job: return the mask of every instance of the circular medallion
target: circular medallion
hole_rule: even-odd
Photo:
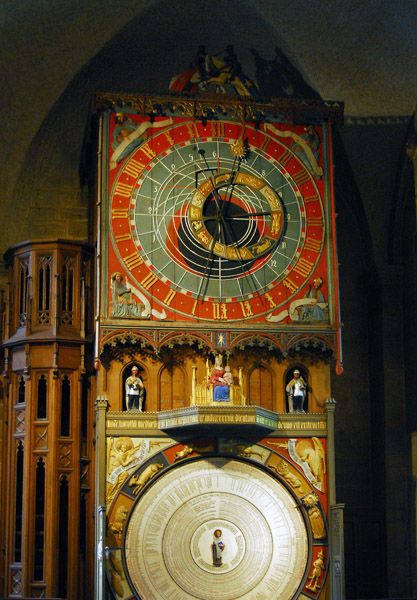
[[[257,467],[243,462],[221,458],[192,461],[174,468],[157,479],[138,501],[131,514],[126,529],[124,546],[127,569],[132,587],[140,600],[206,600],[211,597],[220,600],[251,600],[258,597],[273,600],[293,598],[305,577],[308,555],[308,539],[304,520],[293,498],[280,482]]]
[[[245,537],[242,531],[232,522],[218,519],[213,519],[202,524],[198,527],[192,537],[191,550],[192,557],[197,565],[204,570],[211,573],[224,573],[230,571],[240,564],[245,555]]]

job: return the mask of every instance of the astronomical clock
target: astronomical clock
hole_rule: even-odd
[[[208,109],[186,102],[165,100],[165,106],[143,99],[143,110],[156,111],[146,115],[141,111],[105,112],[103,118],[102,185],[103,250],[101,256],[103,269],[101,315],[106,324],[118,317],[149,320],[153,324],[173,323],[189,330],[202,325],[237,326],[275,329],[294,324],[326,324],[328,330],[336,329],[337,315],[334,290],[334,238],[329,171],[330,134],[327,123],[306,125],[280,122],[279,111],[268,112],[255,106],[208,105]],[[311,292],[315,286],[321,290],[316,299]],[[314,312],[308,306],[316,304]]]
[[[332,123],[341,119],[340,103],[288,101],[259,102],[251,98],[116,95],[96,94],[95,103],[99,158],[96,201],[98,290],[97,297],[96,364],[98,379],[96,422],[97,563],[96,597],[118,600],[282,600],[338,597],[343,587],[342,514],[335,497],[333,418],[335,401],[331,398],[330,369],[342,371],[332,175]]]

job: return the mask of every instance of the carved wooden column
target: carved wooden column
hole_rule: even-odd
[[[9,383],[9,397],[5,404],[5,428],[3,442],[3,481],[10,482],[2,498],[0,536],[5,540],[4,587],[0,595],[11,597],[56,597],[72,599],[89,597],[89,584],[80,580],[81,563],[93,550],[84,546],[88,534],[87,514],[92,514],[92,498],[86,510],[81,499],[91,487],[92,475],[88,474],[91,463],[93,407],[88,401],[87,380],[91,325],[86,289],[91,287],[91,249],[79,243],[55,240],[21,244],[6,252],[10,281],[7,322],[7,338],[4,345],[8,361],[5,374]]]

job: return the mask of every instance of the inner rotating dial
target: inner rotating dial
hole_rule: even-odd
[[[220,173],[204,181],[194,192],[190,203],[189,216],[192,232],[200,244],[214,255],[233,261],[249,261],[260,257],[270,252],[278,241],[282,231],[283,221],[283,210],[279,195],[268,185],[256,176],[240,172]]]

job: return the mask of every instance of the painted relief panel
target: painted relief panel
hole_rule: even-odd
[[[328,543],[327,504],[327,482],[325,466],[326,442],[324,438],[267,438],[257,442],[246,439],[212,438],[182,441],[128,438],[131,458],[122,469],[111,458],[107,488],[113,491],[111,474],[115,471],[125,473],[116,494],[108,494],[107,561],[108,581],[116,599],[204,600],[210,596],[225,600],[266,598],[270,600],[300,598],[317,598],[326,587]],[[107,438],[111,452],[124,438]]]

